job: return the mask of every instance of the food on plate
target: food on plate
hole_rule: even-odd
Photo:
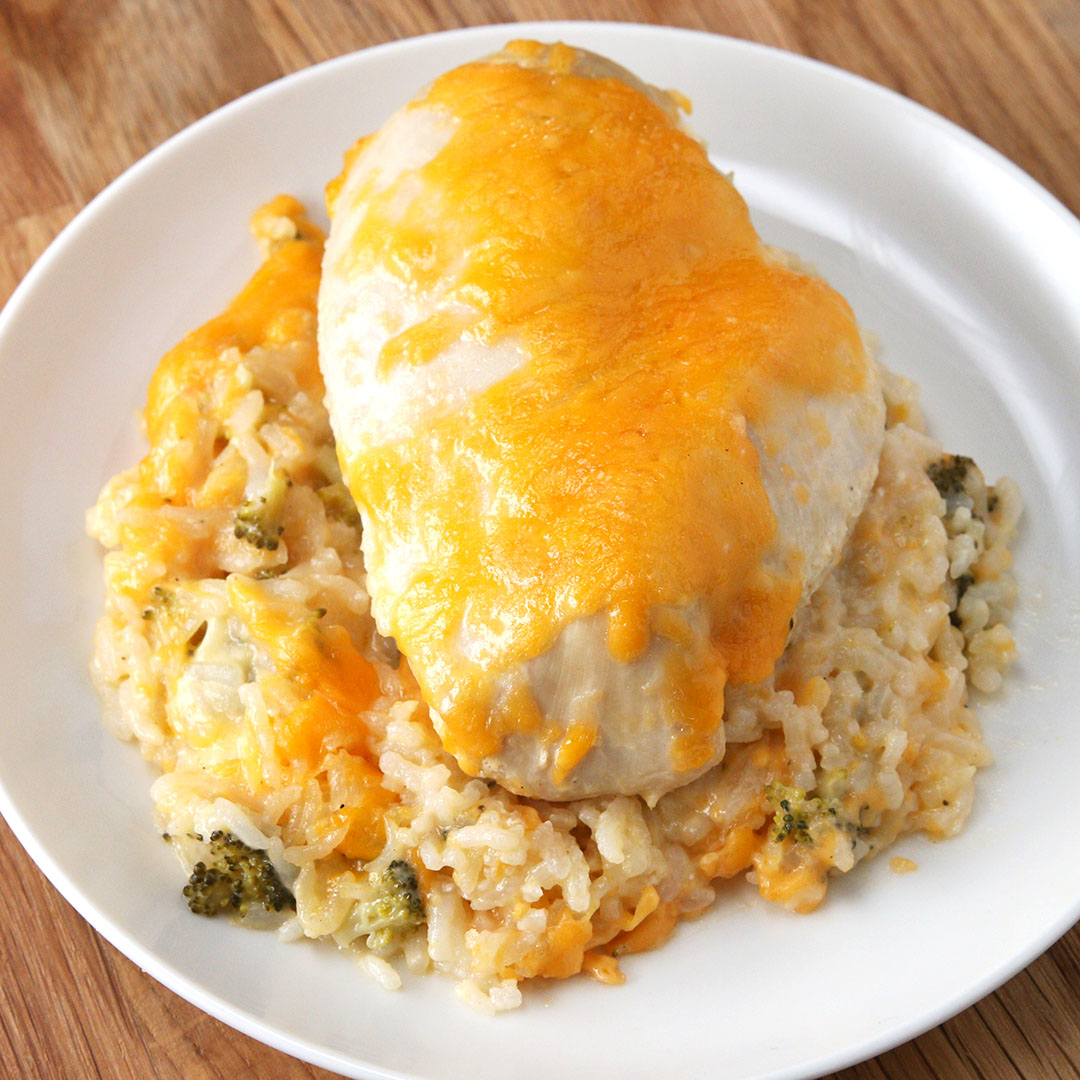
[[[337,188],[319,303],[319,351],[339,457],[363,520],[365,562],[375,621],[407,656],[444,745],[468,773],[492,778],[519,794],[550,799],[616,794],[659,796],[704,772],[724,755],[724,685],[757,681],[772,673],[798,609],[834,564],[874,482],[884,433],[885,402],[848,305],[821,280],[794,270],[760,243],[742,198],[679,124],[677,103],[589,53],[521,44],[493,61],[450,71],[356,150]]]
[[[610,61],[564,46],[515,41],[498,55],[446,73],[353,150],[327,194],[333,223],[328,241],[296,200],[281,195],[253,216],[265,261],[230,307],[167,353],[152,378],[144,420],[151,450],[139,465],[109,481],[88,519],[105,547],[106,598],[91,669],[111,727],[163,769],[152,790],[158,823],[191,876],[183,894],[196,914],[231,911],[245,924],[333,942],[388,987],[406,970],[453,975],[466,1002],[491,1011],[519,1005],[521,980],[586,973],[619,983],[619,957],[662,944],[679,920],[707,909],[723,880],[745,876],[767,898],[799,912],[820,904],[831,879],[911,830],[950,837],[969,816],[976,770],[990,761],[967,695],[996,689],[1015,651],[1006,623],[1015,599],[1009,552],[1021,505],[1010,480],[989,487],[971,458],[950,454],[924,432],[914,387],[871,357],[846,302],[797,259],[762,245],[741,198],[683,124],[683,98],[648,87]]]

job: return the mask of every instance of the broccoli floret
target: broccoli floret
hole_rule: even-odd
[[[363,902],[363,922],[368,926],[368,935],[386,931],[396,931],[420,925],[425,919],[424,905],[415,871],[407,861],[394,859],[378,877],[377,894],[370,900]]]
[[[779,844],[789,840],[797,844],[812,846],[830,833],[838,832],[851,838],[852,843],[867,836],[871,829],[862,824],[862,808],[856,816],[845,810],[843,800],[832,795],[846,784],[847,776],[845,770],[833,770],[819,786],[820,795],[809,796],[803,789],[773,782],[766,787],[766,796],[770,805],[775,809],[770,839]]]
[[[963,629],[958,609],[966,593],[975,583],[974,567],[985,550],[985,527],[998,502],[998,495],[992,487],[987,487],[982,473],[972,459],[959,455],[944,454],[940,459],[929,464],[926,471],[945,501],[945,512],[942,520],[950,541],[957,537],[967,537],[965,557],[958,563],[950,561],[947,583],[952,582],[950,620],[955,627]]]
[[[848,828],[848,823],[841,813],[838,799],[816,796],[810,797],[803,789],[774,782],[766,787],[766,798],[775,809],[773,830],[769,837],[779,844],[790,838],[797,843],[813,845],[816,835],[823,825],[832,828]]]
[[[415,870],[406,860],[392,861],[380,874],[371,873],[369,877],[372,892],[369,898],[357,901],[349,915],[346,936],[349,940],[366,935],[368,949],[381,950],[393,946],[407,931],[423,923],[427,917]]]
[[[927,467],[927,473],[941,495],[946,498],[960,494],[964,489],[969,471],[975,464],[972,458],[961,455],[945,454],[938,460],[930,463]]]
[[[266,852],[249,847],[231,833],[218,830],[211,834],[206,861],[196,863],[183,893],[193,914],[213,916],[230,908],[241,916],[245,916],[252,905],[260,905],[268,911],[280,912],[284,908],[295,910],[295,898],[283,884]]]
[[[939,493],[946,501],[949,510],[953,510],[963,495],[967,494],[966,487],[970,473],[973,469],[977,470],[973,459],[962,455],[944,454],[941,458],[928,464],[926,471]]]
[[[327,513],[331,518],[343,522],[353,528],[361,528],[361,518],[351,494],[345,484],[339,481],[322,486],[317,490],[317,494],[323,503]]]
[[[273,551],[278,548],[283,529],[282,518],[286,494],[291,482],[282,470],[275,468],[269,472],[265,491],[260,495],[243,503],[236,511],[234,535],[258,548]]]
[[[808,798],[804,790],[774,782],[766,787],[766,797],[775,809],[773,830],[770,837],[779,844],[789,838],[802,843],[812,843],[811,829],[825,811],[825,803],[819,798]]]
[[[416,873],[410,864],[403,860],[393,860],[383,873],[382,880],[388,891],[387,897],[383,900],[384,904],[389,903],[391,908],[401,917],[407,917],[415,926],[423,921],[425,916],[425,911]]]

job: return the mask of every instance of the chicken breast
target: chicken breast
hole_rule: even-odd
[[[645,85],[607,60],[564,46],[515,41],[500,55],[446,73],[353,150],[329,194],[333,217],[319,301],[319,349],[343,472],[360,510],[373,611],[381,633],[394,638],[416,676],[442,741],[467,772],[496,780],[517,793],[554,800],[623,792],[654,799],[701,774],[724,755],[724,686],[766,678],[781,654],[798,607],[834,565],[874,482],[885,422],[881,391],[847,303],[818,278],[793,270],[760,243],[742,199],[679,120],[679,100]]]

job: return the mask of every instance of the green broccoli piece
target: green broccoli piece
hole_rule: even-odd
[[[818,799],[808,800],[805,791],[775,782],[768,785],[766,789],[766,796],[771,806],[775,807],[774,818],[774,827],[770,838],[780,844],[790,837],[802,842],[811,842],[809,829],[813,817],[820,803]]]
[[[331,518],[343,522],[353,528],[361,528],[361,518],[351,494],[345,484],[339,481],[319,487],[316,493],[323,503],[327,513]]]
[[[230,908],[241,916],[245,916],[252,905],[260,905],[268,911],[280,912],[284,908],[295,910],[295,898],[283,884],[265,851],[251,848],[231,833],[217,830],[210,835],[206,861],[196,863],[183,893],[193,913],[212,917]]]
[[[349,940],[366,935],[368,949],[381,950],[394,945],[407,931],[422,924],[427,919],[415,869],[406,861],[401,859],[392,861],[380,874],[371,873],[369,877],[372,892],[369,898],[357,901],[349,915],[347,936]]]
[[[243,503],[236,511],[234,535],[260,549],[275,551],[278,547],[284,528],[282,521],[286,493],[291,483],[283,470],[275,468],[270,471],[264,493]]]
[[[769,838],[779,845],[789,840],[793,843],[812,846],[829,835],[839,834],[848,838],[853,846],[871,832],[870,826],[862,824],[863,813],[869,808],[863,805],[856,814],[845,807],[838,793],[846,788],[848,779],[846,770],[833,770],[820,780],[817,790],[821,793],[812,797],[803,789],[774,782],[766,786],[766,797],[774,812],[773,825]]]
[[[989,516],[996,509],[998,498],[994,489],[986,486],[983,475],[972,459],[961,455],[946,454],[927,466],[926,472],[947,504],[943,521],[949,538],[967,534],[975,541],[979,557],[983,549],[982,533],[972,528],[972,522],[987,523]],[[950,610],[950,620],[955,627],[962,629],[962,621],[958,613],[959,606],[969,588],[976,583],[970,568],[956,575],[950,566],[947,581],[954,583],[954,592]]]
[[[966,487],[971,470],[977,470],[974,459],[962,455],[944,454],[941,458],[930,463],[927,467],[926,472],[940,494],[945,499],[949,510],[954,509],[961,497],[967,493]]]
[[[424,921],[425,915],[423,900],[419,888],[417,876],[412,866],[406,860],[393,860],[383,873],[382,879],[389,892],[386,902],[392,897],[390,904],[402,917],[406,916],[415,926]]]
[[[823,822],[835,826],[838,812],[835,802],[817,797],[808,797],[804,790],[774,782],[766,787],[766,796],[771,806],[775,807],[773,830],[770,838],[779,844],[790,838],[796,843],[813,844],[815,831]]]
[[[406,860],[393,860],[379,876],[377,893],[374,898],[365,902],[365,921],[369,927],[368,933],[389,929],[405,929],[421,924],[425,918],[425,911],[416,873]]]

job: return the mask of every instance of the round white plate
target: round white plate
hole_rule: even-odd
[[[189,128],[131,169],[78,216],[29,274],[0,318],[0,500],[5,520],[0,535],[0,811],[57,888],[104,936],[160,981],[216,1017],[285,1051],[352,1076],[448,1078],[494,1074],[526,1080],[610,1076],[808,1077],[879,1052],[935,1024],[995,987],[1045,948],[1080,916],[1080,832],[1058,810],[1072,796],[1080,753],[1080,599],[1080,223],[1019,170],[966,133],[892,93],[814,62],[737,41],[664,28],[569,23],[483,28],[400,42],[315,67],[247,96]],[[583,978],[531,988],[520,1011],[490,1020],[459,1005],[445,979],[411,980],[400,994],[382,992],[333,949],[276,940],[187,914],[177,867],[152,827],[148,770],[135,749],[105,735],[85,672],[100,595],[100,555],[82,533],[82,516],[109,475],[137,459],[134,415],[159,356],[187,330],[220,310],[257,263],[245,222],[258,203],[285,190],[316,206],[346,147],[440,71],[493,50],[518,35],[565,40],[607,54],[658,85],[678,87],[694,100],[693,124],[747,197],[763,236],[813,260],[881,339],[885,361],[921,382],[931,427],[951,449],[972,454],[992,477],[1006,471],[1020,482],[1028,507],[1016,559],[1023,593],[1017,631],[1021,656],[1003,695],[981,708],[997,764],[979,777],[976,809],[966,832],[941,846],[910,838],[896,849],[919,862],[919,872],[898,878],[881,858],[836,883],[821,911],[794,917],[735,887],[700,921],[684,924],[669,946],[626,962],[627,985],[613,990]]]

